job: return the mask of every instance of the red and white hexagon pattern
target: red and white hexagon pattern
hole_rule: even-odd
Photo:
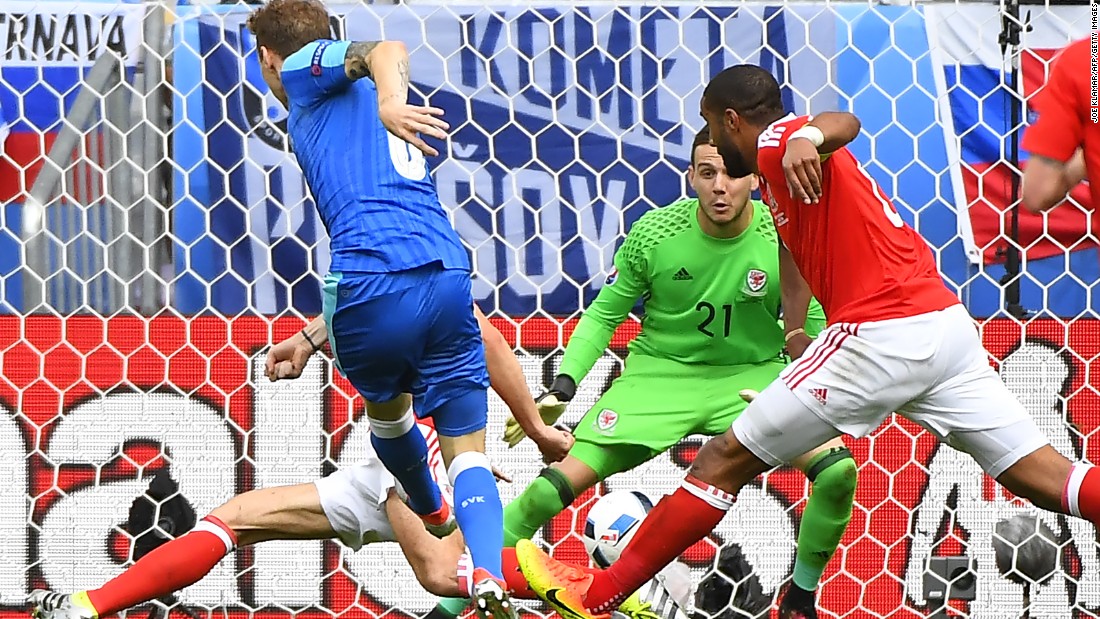
[[[121,571],[130,555],[130,539],[122,529],[131,501],[143,492],[153,472],[166,469],[200,516],[234,494],[260,486],[308,481],[356,459],[366,430],[354,422],[362,407],[344,381],[315,359],[300,380],[273,384],[258,378],[264,345],[294,332],[302,323],[296,319],[223,318],[0,318],[0,407],[0,532],[5,556],[0,565],[0,616],[19,616],[23,595],[41,585],[64,590],[94,586]],[[928,603],[921,584],[927,561],[932,556],[971,556],[976,562],[978,599],[953,604],[973,617],[1001,616],[1024,605],[1024,589],[999,576],[989,543],[995,524],[1025,509],[964,458],[905,421],[894,420],[870,438],[849,442],[861,468],[856,510],[845,539],[825,578],[821,608],[844,617],[923,616]],[[433,600],[419,588],[394,545],[374,545],[352,554],[329,542],[277,542],[239,552],[180,597],[193,610],[237,618],[297,615],[304,618],[381,615],[391,611],[423,613]],[[1097,460],[1100,398],[1090,379],[1100,368],[1100,320],[1069,322],[991,320],[982,325],[985,341],[1005,379],[1064,453]],[[791,571],[798,520],[808,488],[801,474],[779,469],[743,492],[734,511],[713,536],[683,557],[700,577],[711,563],[717,543],[739,543],[765,593],[772,593]],[[1048,514],[1041,517],[1063,543],[1060,573],[1028,594],[1034,616],[1073,617],[1077,609],[1100,608],[1100,567],[1092,528]],[[496,322],[518,349],[533,389],[550,373],[572,324],[532,318],[518,322]],[[611,478],[604,488],[637,488],[658,495],[672,490],[701,441],[690,439],[638,471]],[[490,455],[517,480],[502,490],[508,500],[542,467],[530,444],[510,451],[492,434]],[[544,531],[560,557],[581,559],[583,551],[577,535],[592,492]],[[585,382],[567,419],[575,421],[617,371],[618,357],[608,353]],[[611,346],[619,354],[638,327],[632,323],[621,329]],[[501,401],[493,399],[491,433],[499,434],[505,413]]]

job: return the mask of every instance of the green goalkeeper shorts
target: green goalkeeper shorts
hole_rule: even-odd
[[[624,371],[573,430],[577,441],[570,454],[589,466],[603,479],[612,474],[633,468],[671,448],[686,436],[700,434],[712,436],[724,433],[748,404],[738,395],[742,389],[762,390],[778,377],[787,362],[778,359],[762,363],[720,367],[690,365],[644,355],[630,355],[627,360]]]

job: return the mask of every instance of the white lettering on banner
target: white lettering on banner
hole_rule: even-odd
[[[27,557],[28,532],[26,518],[28,512],[27,471],[24,441],[17,422],[1,405],[4,415],[0,417],[0,538],[3,542],[5,560],[0,562],[0,604],[22,604],[26,590],[26,568],[21,561],[14,560],[15,557]]]
[[[77,405],[61,418],[50,440],[46,456],[57,467],[65,464],[102,466],[119,456],[121,447],[129,440],[155,440],[171,459],[170,473],[179,485],[180,493],[188,499],[200,517],[230,498],[236,491],[236,456],[233,438],[221,412],[208,407],[198,399],[167,393],[142,392],[113,394]],[[104,541],[114,526],[125,521],[130,503],[149,486],[146,481],[123,481],[89,487],[61,498],[44,517],[40,554],[43,574],[51,588],[70,592],[98,586],[107,578],[118,574],[122,568],[109,560]],[[201,582],[181,592],[180,599],[190,603],[213,604],[240,603],[233,562],[222,562]]]
[[[1063,543],[1069,541],[1081,560],[1081,575],[1076,587],[1076,602],[1068,592],[1066,574],[1057,569],[1049,582],[1031,590],[1028,608],[1033,615],[1055,619],[1072,619],[1074,603],[1095,607],[1100,603],[1100,568],[1094,527],[1085,520],[1060,516],[1008,498],[997,487],[991,500],[986,493],[989,481],[980,468],[968,455],[942,444],[928,465],[929,481],[915,515],[915,525],[906,576],[907,589],[914,602],[924,605],[923,578],[928,560],[933,554],[944,521],[953,522],[967,535],[966,551],[976,562],[978,578],[977,599],[969,605],[969,616],[975,619],[1000,619],[1006,616],[1019,616],[1025,605],[1025,588],[1002,577],[996,563],[993,541],[996,524],[1021,514],[1037,515]],[[1062,393],[1071,370],[1069,363],[1056,347],[1028,341],[1005,359],[1001,366],[1002,379],[1032,415],[1036,423],[1057,450],[1072,460],[1079,458],[1061,409]],[[948,497],[955,494],[955,508],[946,507]]]
[[[540,291],[551,292],[562,282],[561,249],[563,245],[561,218],[562,205],[557,199],[557,181],[548,172],[529,168],[508,172],[503,181],[505,200],[501,210],[503,230],[498,232],[504,237],[506,270],[510,286],[523,296],[536,296]],[[534,226],[528,225],[528,219],[533,220]]]
[[[495,206],[493,177],[484,167],[473,162],[448,158],[435,171],[436,186],[441,203],[451,211],[454,227],[464,243],[471,251],[473,271],[475,275],[472,285],[472,294],[477,299],[485,298],[495,292],[501,279],[497,253],[498,241],[494,238],[495,226],[483,227],[465,208],[468,201]]]
[[[580,219],[578,227],[580,231],[586,267],[585,274],[599,282],[598,275],[609,271],[613,263],[614,251],[621,232],[625,227],[622,210],[616,207],[625,203],[626,182],[613,180],[609,183],[601,221],[597,225],[594,205],[595,201],[591,195],[588,180],[579,176],[569,176],[568,181],[572,193],[574,210]],[[584,286],[590,282],[578,282]]]
[[[4,67],[29,66],[87,66],[111,49],[124,56],[130,65],[136,63],[136,52],[141,42],[140,31],[144,5],[124,5],[90,2],[52,2],[47,4],[17,0],[13,2],[5,2],[4,11],[0,13],[0,44],[3,50],[0,54]]]
[[[647,137],[657,149],[659,139],[685,145],[691,142],[691,132],[665,133],[696,116],[697,91],[708,75],[733,62],[722,25],[738,12],[732,9],[699,10],[681,9],[646,10],[632,7],[619,9],[583,8],[563,12],[553,9],[521,10],[514,13],[478,12],[458,20],[460,32],[454,42],[435,43],[437,47],[450,43],[459,49],[458,64],[450,70],[459,77],[461,90],[484,95],[488,86],[508,106],[504,93],[514,93],[528,107],[553,111],[555,121],[568,126],[589,127],[605,135]],[[756,34],[754,44],[746,44],[744,62],[759,51],[760,35]]]
[[[321,477],[324,436],[322,424],[324,381],[323,364],[314,362],[306,365],[301,376],[293,381],[270,382],[264,375],[267,354],[259,354],[252,359],[252,383],[254,391],[254,425],[251,435],[257,489],[311,482]],[[269,604],[309,605],[321,602],[322,556],[322,543],[318,541],[275,541],[258,545],[255,549],[254,603],[258,606]]]
[[[563,283],[561,250],[565,245],[575,242],[574,238],[566,239],[563,230],[563,210],[577,217],[578,236],[583,250],[586,275],[604,273],[610,263],[623,226],[621,208],[626,191],[626,182],[610,180],[605,196],[593,196],[586,176],[572,175],[560,180],[541,170],[521,169],[496,177],[478,163],[451,158],[442,163],[434,173],[441,202],[452,211],[454,227],[472,253],[474,271],[478,276],[473,285],[474,298],[484,298],[506,285],[519,295],[528,297],[551,293]],[[571,206],[564,205],[558,198],[560,182],[571,189],[573,197]],[[479,221],[471,212],[483,206],[488,210],[488,222]],[[601,221],[597,224],[594,206],[599,200],[604,205]]]

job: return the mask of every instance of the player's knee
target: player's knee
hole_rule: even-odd
[[[1051,446],[1046,445],[1014,463],[996,477],[996,481],[1014,494],[1030,501],[1040,508],[1059,512],[1063,511],[1062,498],[1066,483],[1072,469],[1072,463]]]
[[[714,437],[705,443],[694,460],[688,473],[694,477],[728,491],[734,492],[757,475],[768,468],[736,439],[730,430],[721,435]]]
[[[813,493],[831,502],[842,503],[851,503],[854,498],[858,477],[858,472],[856,462],[847,448],[836,448],[809,469],[806,473],[812,484]]]
[[[225,503],[211,511],[209,515],[216,518],[229,528],[236,534],[239,534],[251,524],[249,504],[244,495],[239,495],[230,499]]]
[[[233,497],[225,503],[211,511],[209,515],[218,519],[238,536],[245,536],[254,531],[263,527],[263,519],[271,513],[271,502],[261,496],[261,490],[253,490]]]

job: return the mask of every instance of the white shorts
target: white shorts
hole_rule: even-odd
[[[368,455],[355,465],[341,468],[330,475],[314,482],[319,495],[322,508],[331,526],[343,544],[354,550],[359,550],[365,544],[384,541],[396,541],[396,536],[388,519],[385,505],[391,489],[401,490],[395,479],[378,458],[368,443]],[[426,436],[429,448],[429,458],[433,477],[440,486],[444,499],[453,504],[447,472],[439,448],[435,432],[422,424],[418,424]]]
[[[843,433],[860,438],[872,432],[894,411],[915,422],[951,446],[969,454],[994,478],[1015,462],[1049,443],[1024,407],[1014,397],[991,366],[974,322],[961,304],[942,310],[911,317],[866,323],[840,323],[829,326],[735,421],[732,428],[739,441],[764,461],[773,465],[783,464]]]

